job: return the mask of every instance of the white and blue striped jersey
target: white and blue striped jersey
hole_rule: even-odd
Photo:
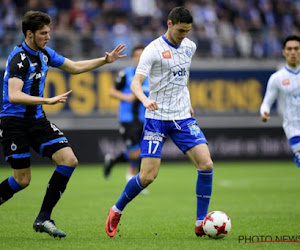
[[[190,110],[191,102],[188,87],[189,70],[190,68],[192,57],[196,50],[196,44],[186,37],[179,46],[172,45],[163,35],[149,44],[144,50],[142,54],[137,68],[135,73],[148,76],[150,89],[149,98],[151,100],[155,100],[158,105],[158,110],[154,111],[146,110],[146,118],[161,120],[181,120],[191,117]]]
[[[300,136],[300,66],[295,70],[293,70],[286,65],[286,66],[276,72],[272,74],[268,81],[267,88],[263,102],[260,109],[260,113],[262,114],[265,112],[270,113],[270,110],[275,100],[277,100],[278,108],[279,113],[283,116],[283,128],[288,139],[296,136]]]

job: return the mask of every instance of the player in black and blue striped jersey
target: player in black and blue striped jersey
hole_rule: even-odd
[[[20,45],[16,46],[8,57],[3,84],[3,106],[0,115],[0,140],[2,144],[6,161],[10,163],[13,174],[0,184],[0,205],[6,202],[16,193],[28,186],[31,178],[30,157],[30,148],[32,148],[42,156],[47,156],[54,162],[56,168],[48,184],[40,212],[34,222],[33,227],[36,231],[45,232],[54,237],[65,237],[66,233],[57,228],[51,217],[52,210],[61,197],[72,174],[78,163],[77,159],[64,134],[58,127],[47,119],[41,105],[54,105],[58,103],[65,103],[71,91],[49,98],[43,98],[46,77],[49,67],[57,67],[72,74],[77,74],[92,70],[126,56],[122,54],[126,48],[124,45],[119,45],[111,52],[100,58],[75,62],[60,55],[46,45],[50,38],[50,30],[51,18],[47,14],[37,11],[28,11],[24,16],[22,23],[22,30],[26,40]]]
[[[137,45],[132,50],[132,59],[134,66],[127,67],[123,70],[119,71],[115,80],[115,84],[110,91],[110,96],[119,100],[120,100],[119,109],[119,118],[120,126],[119,131],[122,136],[126,146],[126,150],[118,155],[114,157],[110,154],[105,154],[104,169],[104,173],[105,179],[109,177],[112,167],[119,162],[129,162],[129,168],[126,176],[126,180],[129,181],[132,177],[136,175],[139,170],[140,164],[140,143],[145,117],[145,108],[141,102],[135,98],[130,89],[130,86],[133,78],[141,55],[144,49],[144,45]],[[148,78],[146,78],[142,85],[144,93],[148,96],[149,90],[149,85]]]

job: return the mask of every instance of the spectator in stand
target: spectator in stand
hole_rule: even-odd
[[[191,0],[171,0],[167,1],[141,0],[47,0],[2,0],[0,8],[0,56],[8,56],[11,44],[15,44],[17,35],[15,33],[9,34],[11,30],[15,31],[14,24],[28,10],[43,10],[53,17],[53,45],[60,45],[61,40],[56,43],[55,32],[56,28],[61,26],[62,18],[60,18],[61,12],[69,12],[70,31],[78,35],[84,35],[84,39],[71,39],[72,44],[68,44],[72,51],[76,51],[76,57],[87,57],[92,55],[96,49],[111,50],[116,40],[126,39],[130,36],[128,43],[146,45],[161,33],[165,28],[164,20],[167,15],[174,7],[183,5],[192,12],[195,19],[191,36],[192,40],[199,46],[195,56],[220,58],[224,57],[259,58],[281,58],[277,51],[278,43],[284,40],[285,36],[292,33],[300,34],[300,0],[282,0],[274,1],[268,0],[250,1],[204,0],[199,1]],[[235,20],[243,20],[247,25],[239,33],[237,42],[227,38],[220,32],[224,16],[228,22],[228,29],[241,30],[236,25]],[[120,35],[125,29],[120,27],[120,14],[127,19],[121,23],[126,26],[127,37]],[[270,39],[267,35],[270,31],[272,36],[272,46],[268,44]],[[85,49],[87,41],[91,49]],[[111,31],[114,26],[118,26],[117,30]],[[142,35],[139,31],[145,29]],[[100,37],[105,35],[105,39]],[[81,49],[74,50],[77,47]]]

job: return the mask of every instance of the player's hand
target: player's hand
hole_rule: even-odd
[[[47,104],[52,105],[59,103],[65,103],[69,95],[72,91],[73,90],[69,90],[69,91],[64,93],[60,95],[55,96],[51,98],[49,98],[49,102],[48,100]]]
[[[144,107],[150,111],[153,111],[158,110],[158,106],[156,102],[157,101],[146,99],[143,103]]]
[[[123,54],[122,53],[126,50],[126,46],[124,45],[118,45],[113,51],[109,53],[107,52],[105,52],[106,56],[105,54],[105,62],[107,63],[111,63],[120,58],[122,58],[126,56],[126,54],[121,55]]]
[[[194,110],[191,106],[190,108],[190,113],[193,118],[194,116]]]
[[[269,114],[266,112],[264,112],[261,116],[262,123],[263,122],[267,122],[270,118]]]

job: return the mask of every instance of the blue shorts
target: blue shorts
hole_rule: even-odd
[[[147,157],[161,158],[162,147],[168,135],[182,152],[185,153],[191,148],[199,144],[208,143],[203,133],[197,124],[196,119],[193,117],[187,119],[174,121],[166,121],[151,119],[146,118],[142,135],[141,147],[141,151],[140,158]]]
[[[291,139],[290,137],[289,142],[292,152],[294,158],[294,162],[295,162],[297,167],[300,167],[300,137],[298,136],[292,138]]]

